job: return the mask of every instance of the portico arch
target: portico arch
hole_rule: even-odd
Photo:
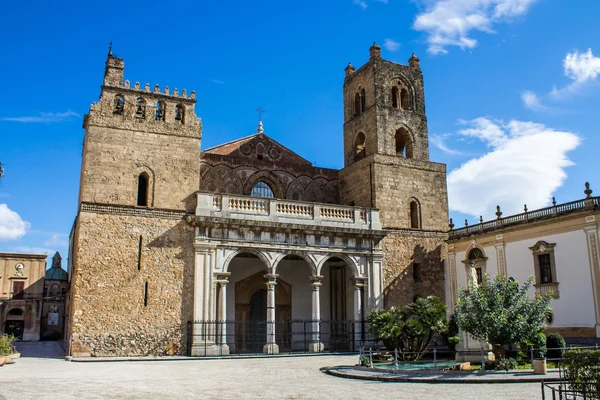
[[[273,273],[278,273],[277,269],[280,263],[283,259],[288,258],[296,257],[301,259],[306,262],[306,263],[310,269],[309,273],[312,275],[317,275],[317,268],[315,262],[307,255],[301,252],[293,251],[290,251],[278,254],[274,259],[272,263],[273,267]]]
[[[361,278],[362,276],[359,270],[358,266],[351,258],[346,255],[342,253],[332,253],[324,257],[318,262],[316,270],[317,270],[317,275],[321,275],[323,267],[325,263],[333,258],[338,258],[344,261],[351,270],[354,278]]]
[[[223,272],[231,272],[230,269],[231,262],[235,257],[245,253],[251,254],[259,258],[263,262],[266,267],[267,271],[271,271],[273,266],[273,265],[265,253],[257,249],[252,249],[240,248],[235,250],[235,251],[228,255],[223,264]]]

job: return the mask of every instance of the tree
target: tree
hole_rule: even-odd
[[[445,304],[440,298],[433,296],[425,298],[419,298],[414,303],[401,307],[392,307],[387,310],[373,310],[367,318],[370,332],[379,340],[383,341],[386,348],[399,350],[403,359],[411,358],[419,359],[431,341],[434,334],[444,332],[447,328],[447,308]]]
[[[482,285],[473,284],[469,293],[461,288],[456,305],[455,315],[459,327],[477,340],[492,344],[495,357],[505,357],[504,345],[510,345],[525,341],[535,342],[540,333],[545,329],[545,316],[550,310],[548,306],[552,298],[550,294],[542,295],[537,294],[533,297],[527,296],[534,280],[531,276],[520,288],[518,282],[499,275],[492,281],[486,274]]]

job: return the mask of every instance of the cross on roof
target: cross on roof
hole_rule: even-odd
[[[260,106],[255,110],[259,113],[259,122],[263,121],[262,120],[262,114],[267,111],[265,110]]]

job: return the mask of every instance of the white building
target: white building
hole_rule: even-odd
[[[551,302],[552,314],[547,320],[547,333],[556,332],[573,341],[593,341],[600,336],[600,258],[599,251],[600,197],[591,197],[591,190],[586,182],[586,198],[537,210],[504,217],[498,208],[498,219],[451,230],[449,236],[445,269],[446,279],[446,299],[452,315],[460,287],[467,288],[468,272],[472,261],[475,265],[479,280],[486,273],[493,277],[498,274],[513,278],[522,284],[532,275],[535,279],[531,294],[552,292],[553,298]],[[479,343],[461,343],[464,349],[479,348]]]

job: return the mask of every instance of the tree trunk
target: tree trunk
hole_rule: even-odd
[[[496,360],[498,360],[501,358],[506,358],[506,350],[503,344],[494,344],[492,347],[492,351],[494,355]]]

